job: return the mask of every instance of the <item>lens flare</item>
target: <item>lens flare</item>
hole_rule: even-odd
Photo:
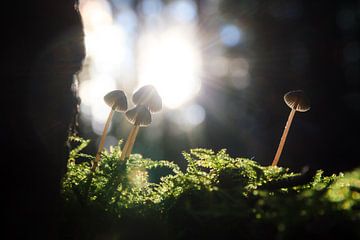
[[[164,105],[170,108],[177,108],[192,98],[199,90],[201,85],[200,77],[200,72],[201,62],[200,55],[196,48],[196,44],[191,35],[179,28],[175,28],[158,34],[150,33],[142,37],[139,41],[139,81],[140,85],[151,84],[156,87],[163,99]]]

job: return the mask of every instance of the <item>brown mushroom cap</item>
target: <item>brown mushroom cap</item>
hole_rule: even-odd
[[[287,105],[291,108],[296,110],[297,111],[301,112],[305,112],[309,110],[310,108],[310,102],[308,98],[306,97],[305,93],[301,90],[294,90],[296,91],[291,91],[285,94],[284,96],[284,100]]]
[[[151,124],[152,120],[151,114],[147,107],[140,105],[132,109],[128,110],[125,114],[127,119],[130,123],[134,125],[138,125],[141,127],[145,127]]]
[[[114,90],[105,95],[104,98],[105,103],[109,106],[114,110],[120,112],[126,111],[128,107],[127,100],[127,98],[124,92],[120,90]]]
[[[156,89],[151,85],[146,85],[137,90],[133,95],[132,100],[133,101],[135,105],[141,105],[145,106],[149,108],[150,112],[154,113],[160,111],[162,108],[162,100]]]

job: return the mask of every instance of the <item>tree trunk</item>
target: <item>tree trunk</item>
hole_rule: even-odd
[[[74,76],[80,69],[85,54],[83,38],[82,22],[74,0],[57,1],[53,0],[37,0],[33,1],[11,1],[8,8],[4,9],[7,13],[5,37],[7,43],[4,47],[3,54],[5,63],[2,67],[5,71],[1,95],[3,108],[1,129],[2,137],[1,141],[4,150],[2,160],[3,181],[6,191],[6,198],[9,202],[5,205],[6,215],[5,222],[10,223],[9,228],[11,239],[58,239],[58,234],[60,182],[66,168],[67,150],[66,145],[69,129],[75,118],[79,103],[74,86]]]

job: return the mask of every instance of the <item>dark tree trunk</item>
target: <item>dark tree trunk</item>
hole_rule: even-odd
[[[2,82],[2,105],[1,142],[4,150],[2,160],[3,183],[6,190],[6,201],[5,209],[6,215],[5,222],[10,223],[11,239],[58,239],[58,233],[60,180],[64,173],[66,166],[66,142],[70,127],[77,112],[78,102],[73,86],[74,76],[80,69],[85,53],[83,42],[82,22],[74,0],[57,1],[53,0],[36,0],[34,1],[11,1],[10,7],[2,10],[7,11],[5,38],[7,43],[3,51],[3,68],[5,72]]]

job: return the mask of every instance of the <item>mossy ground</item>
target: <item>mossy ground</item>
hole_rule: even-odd
[[[301,173],[294,173],[287,169],[279,167],[263,166],[249,159],[230,157],[224,149],[216,153],[206,149],[193,149],[182,154],[188,163],[186,169],[182,170],[174,162],[153,160],[134,154],[126,161],[119,161],[121,143],[104,152],[99,167],[94,173],[90,172],[90,161],[93,157],[82,152],[89,142],[73,136],[70,140],[78,144],[70,153],[67,173],[62,182],[62,193],[64,205],[63,217],[61,225],[63,237],[69,239],[208,239],[218,238],[225,239],[232,237],[239,239],[360,239],[360,168],[348,173],[329,176],[325,176],[321,170]],[[157,168],[166,169],[167,173],[157,181],[149,181],[152,171]],[[89,160],[79,163],[80,157]]]

